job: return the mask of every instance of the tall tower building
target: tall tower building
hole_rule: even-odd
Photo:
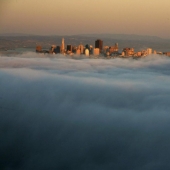
[[[152,49],[151,48],[147,48],[147,55],[151,55],[152,53]]]
[[[95,41],[95,48],[99,48],[100,52],[102,52],[103,48],[103,41],[99,39]]]
[[[64,38],[62,38],[61,51],[63,54],[65,50],[65,47]]]
[[[72,52],[72,45],[67,45],[67,52]]]
[[[84,47],[81,43],[79,46],[79,48],[82,55],[84,52]]]
[[[95,56],[100,54],[100,49],[98,48],[94,48],[93,52],[93,56],[94,54]]]
[[[89,49],[85,49],[85,55],[88,56],[89,56]]]

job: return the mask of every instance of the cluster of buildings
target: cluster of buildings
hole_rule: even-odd
[[[145,50],[136,52],[135,53],[134,48],[123,48],[122,52],[120,54],[119,52],[118,43],[114,43],[116,44],[112,46],[104,46],[103,48],[103,41],[99,39],[98,38],[95,42],[95,47],[94,47],[91,45],[86,44],[85,46],[81,44],[78,46],[67,45],[65,46],[64,38],[63,38],[61,43],[62,44],[58,46],[53,44],[49,50],[43,50],[41,46],[36,46],[36,52],[41,53],[59,54],[70,55],[75,55],[73,54],[79,55],[83,55],[88,56],[92,55],[96,56],[100,56],[100,55],[108,57],[113,57],[117,56],[122,57],[140,57],[149,55],[154,54],[163,54],[169,56],[170,56],[170,52],[163,53],[154,51],[150,48],[148,48]]]

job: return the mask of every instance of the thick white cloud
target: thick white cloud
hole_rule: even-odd
[[[0,57],[0,131],[2,138],[0,138],[0,168],[3,169],[88,169],[151,169],[169,169],[170,139],[169,125],[170,117],[169,113],[170,107],[169,103],[170,97],[170,58],[157,56],[152,56],[138,60],[128,59],[91,59],[78,57],[73,59],[58,55],[50,56],[43,56],[32,53],[27,53],[19,56],[11,57]]]

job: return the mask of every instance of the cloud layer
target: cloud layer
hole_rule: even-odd
[[[102,59],[91,59],[78,57],[73,59],[60,56],[53,57],[53,58],[41,56],[33,53],[29,53],[14,57],[0,57],[0,129],[0,169],[22,170],[37,169],[78,169],[82,170],[89,169],[119,169],[146,170],[169,169],[170,141],[170,117],[169,113],[170,107],[170,59],[166,57],[152,56],[138,60],[126,59],[114,59],[110,60]]]

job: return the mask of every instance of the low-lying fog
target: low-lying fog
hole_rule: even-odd
[[[63,56],[57,56],[52,58],[34,53],[28,53],[13,57],[0,56],[0,169],[5,170],[57,170],[128,170],[170,170],[170,164],[169,160],[170,150],[170,64],[170,58],[163,56],[154,55],[139,60],[127,59],[92,59],[76,57],[74,59]]]

